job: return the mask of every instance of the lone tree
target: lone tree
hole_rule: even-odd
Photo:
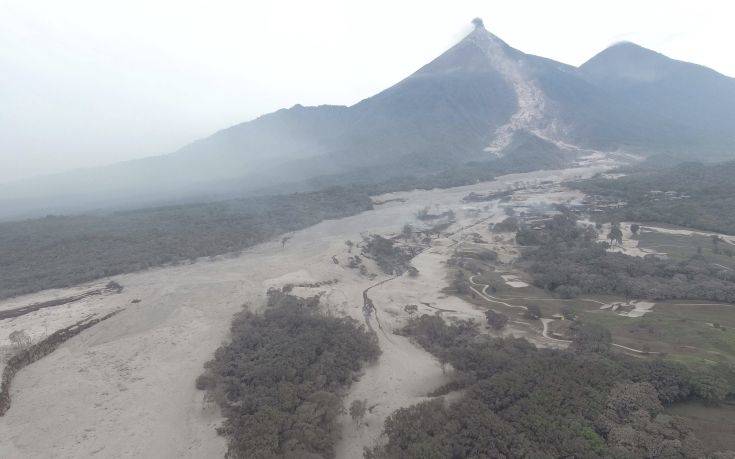
[[[630,228],[633,235],[636,237],[640,229],[640,225],[635,223],[633,224],[631,224]]]
[[[22,349],[29,345],[31,341],[30,337],[26,334],[24,330],[17,330],[10,333],[9,338],[10,342],[19,349]]]
[[[408,241],[412,236],[413,232],[413,227],[409,224],[405,224],[402,229],[401,234],[403,236],[404,240]]]
[[[720,252],[719,247],[719,245],[722,240],[722,238],[718,235],[712,235],[711,240],[712,240],[713,248],[713,252],[718,254]]]
[[[404,311],[409,314],[410,318],[411,317],[418,312],[418,306],[414,304],[410,304],[405,306],[404,307]]]
[[[611,245],[617,244],[617,245],[621,246],[623,241],[623,235],[622,231],[618,222],[612,222],[610,231],[608,234],[607,239],[610,240]]]
[[[366,400],[354,400],[351,404],[349,409],[349,413],[354,423],[357,429],[363,420],[367,410]]]
[[[505,314],[498,313],[492,310],[486,310],[485,314],[488,325],[495,330],[501,330],[508,324],[509,319]]]

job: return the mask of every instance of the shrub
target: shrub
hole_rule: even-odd
[[[491,310],[486,310],[485,313],[487,324],[492,328],[496,330],[500,330],[504,328],[507,324],[509,320],[508,316]]]

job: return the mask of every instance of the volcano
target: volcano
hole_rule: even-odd
[[[486,30],[481,20],[475,20],[473,30],[457,44],[395,85],[352,106],[292,106],[228,128],[170,154],[28,180],[0,187],[0,217],[34,208],[38,213],[82,211],[96,207],[164,202],[248,193],[258,190],[299,190],[321,183],[377,182],[407,174],[422,175],[473,162],[512,161],[517,155],[535,158],[540,169],[554,163],[543,158],[591,151],[665,155],[702,160],[728,159],[735,155],[735,80],[699,65],[678,61],[631,43],[616,44],[577,67],[521,52]]]

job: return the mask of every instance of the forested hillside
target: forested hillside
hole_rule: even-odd
[[[684,163],[672,168],[639,172],[613,180],[600,177],[572,184],[576,188],[599,199],[607,201],[624,201],[624,206],[617,208],[608,208],[604,216],[607,220],[649,222],[660,222],[735,235],[735,161],[715,164]]]
[[[568,214],[556,216],[545,224],[544,228],[537,230],[522,228],[517,232],[516,239],[520,245],[532,246],[525,251],[519,262],[531,276],[534,284],[568,298],[584,293],[613,294],[627,298],[643,298],[659,300],[672,299],[696,299],[731,303],[735,302],[735,274],[698,256],[681,262],[657,257],[636,257],[617,252],[609,252],[607,242],[598,242],[596,230],[590,226],[586,228],[578,225],[574,217]]]
[[[49,216],[45,218],[0,224],[0,298],[51,288],[65,287],[94,279],[171,263],[180,263],[201,257],[236,252],[277,235],[307,227],[326,219],[340,218],[372,208],[370,196],[353,190],[333,188],[318,192],[244,199],[210,203],[156,208],[106,214],[67,216]]]
[[[460,400],[450,403],[436,399],[398,410],[385,423],[386,446],[377,446],[365,456],[371,458],[520,457],[696,457],[704,455],[702,446],[683,419],[663,415],[663,406],[691,398],[709,398],[713,385],[724,385],[726,393],[735,391],[735,379],[731,371],[713,369],[705,374],[693,374],[681,366],[661,361],[638,360],[610,352],[610,335],[580,323],[572,349],[565,351],[538,349],[523,339],[495,339],[481,335],[472,323],[466,322],[448,325],[439,317],[423,316],[412,320],[403,332],[442,361],[451,364],[457,371],[456,380],[440,392],[462,389]]]

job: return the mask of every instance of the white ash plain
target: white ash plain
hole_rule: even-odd
[[[467,213],[462,198],[471,192],[488,193],[523,184],[536,187],[534,199],[545,200],[546,189],[537,184],[591,176],[610,167],[610,161],[605,160],[584,167],[504,176],[490,182],[449,189],[420,190],[382,195],[374,200],[402,199],[375,206],[374,210],[338,220],[327,221],[295,233],[283,247],[280,239],[254,246],[237,256],[223,256],[190,264],[158,268],[114,277],[124,288],[122,293],[92,297],[79,304],[59,306],[21,318],[0,321],[0,341],[17,327],[45,334],[93,314],[124,308],[122,312],[70,339],[52,354],[19,371],[12,383],[12,407],[0,420],[0,457],[224,457],[227,442],[214,431],[222,420],[215,406],[206,405],[193,383],[217,348],[228,339],[231,317],[245,305],[254,309],[262,307],[267,288],[293,282],[315,282],[336,279],[337,283],[304,290],[304,294],[322,292],[326,309],[362,321],[362,290],[387,276],[380,274],[374,281],[345,266],[348,254],[345,240],[360,241],[361,235],[398,233],[406,222],[417,226],[416,213],[425,207],[455,210],[458,221],[449,231],[478,222],[501,221],[505,216],[496,203],[472,203],[476,210]],[[363,447],[378,442],[385,417],[397,408],[419,402],[448,379],[436,359],[406,339],[391,333],[408,318],[402,306],[417,303],[420,313],[433,313],[439,307],[447,317],[483,319],[482,310],[440,290],[447,285],[445,262],[450,257],[452,240],[435,238],[431,246],[412,261],[420,273],[417,278],[401,277],[370,291],[384,330],[377,330],[383,354],[376,364],[367,367],[345,396],[346,407],[354,399],[366,399],[371,410],[361,428],[356,430],[346,416],[343,420],[343,439],[337,446],[337,457],[361,457]],[[0,309],[9,309],[76,293],[106,283],[110,278],[81,286],[38,293],[0,301]]]

